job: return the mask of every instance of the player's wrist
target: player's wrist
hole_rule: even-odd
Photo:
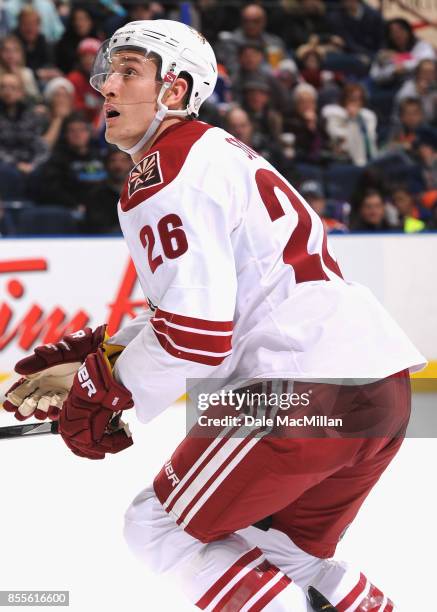
[[[106,453],[116,453],[133,444],[130,434],[122,427],[115,428],[111,426],[115,415],[133,406],[132,396],[129,390],[114,379],[110,362],[102,347],[94,353],[89,354],[77,372],[70,391],[64,403],[59,419],[59,431],[67,446],[75,453],[93,459],[104,458]]]

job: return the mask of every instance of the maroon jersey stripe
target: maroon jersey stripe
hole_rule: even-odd
[[[191,317],[168,312],[158,308],[154,316],[155,319],[160,318],[164,318],[167,322],[196,329],[207,331],[233,331],[233,321],[214,321]]]
[[[193,333],[170,327],[162,320],[151,318],[150,322],[155,331],[166,335],[177,345],[186,349],[201,350],[220,354],[230,351],[232,347],[232,336],[217,336],[199,333]]]
[[[163,349],[167,351],[171,355],[180,359],[194,362],[212,366],[216,366],[221,364],[226,357],[217,357],[206,355],[201,355],[187,351],[183,351],[172,346],[166,338],[165,336],[155,331],[155,335]]]

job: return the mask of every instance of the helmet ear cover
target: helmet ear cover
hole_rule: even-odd
[[[183,99],[182,104],[183,109],[187,108],[191,96],[193,85],[193,80],[191,76],[188,72],[184,71],[181,71],[178,76],[178,78],[182,78],[183,79],[187,82],[188,88],[186,93]],[[192,113],[187,116],[191,119],[195,118],[194,117],[194,115]]]

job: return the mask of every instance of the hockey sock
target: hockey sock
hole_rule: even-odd
[[[317,576],[311,580],[311,584],[327,597],[339,612],[392,612],[394,609],[394,603],[379,589],[370,582],[363,573],[361,573],[345,562],[330,560],[326,560]]]
[[[283,612],[291,610],[295,612],[306,612],[311,609],[303,590],[267,560],[261,550],[256,547],[251,548],[241,536],[235,534],[222,540],[206,544],[179,574],[181,585],[187,596],[198,608],[212,612],[256,612],[262,610],[273,612]]]

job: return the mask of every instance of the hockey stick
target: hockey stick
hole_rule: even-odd
[[[58,421],[45,422],[37,423],[29,423],[4,427],[0,427],[0,439],[9,439],[29,436],[30,435],[58,434]],[[108,432],[113,432],[126,424],[120,422],[120,413],[117,413],[110,422],[107,428]]]
[[[52,421],[50,422],[32,423],[10,426],[0,428],[0,439],[9,439],[31,435],[54,434],[58,434],[58,421]]]

